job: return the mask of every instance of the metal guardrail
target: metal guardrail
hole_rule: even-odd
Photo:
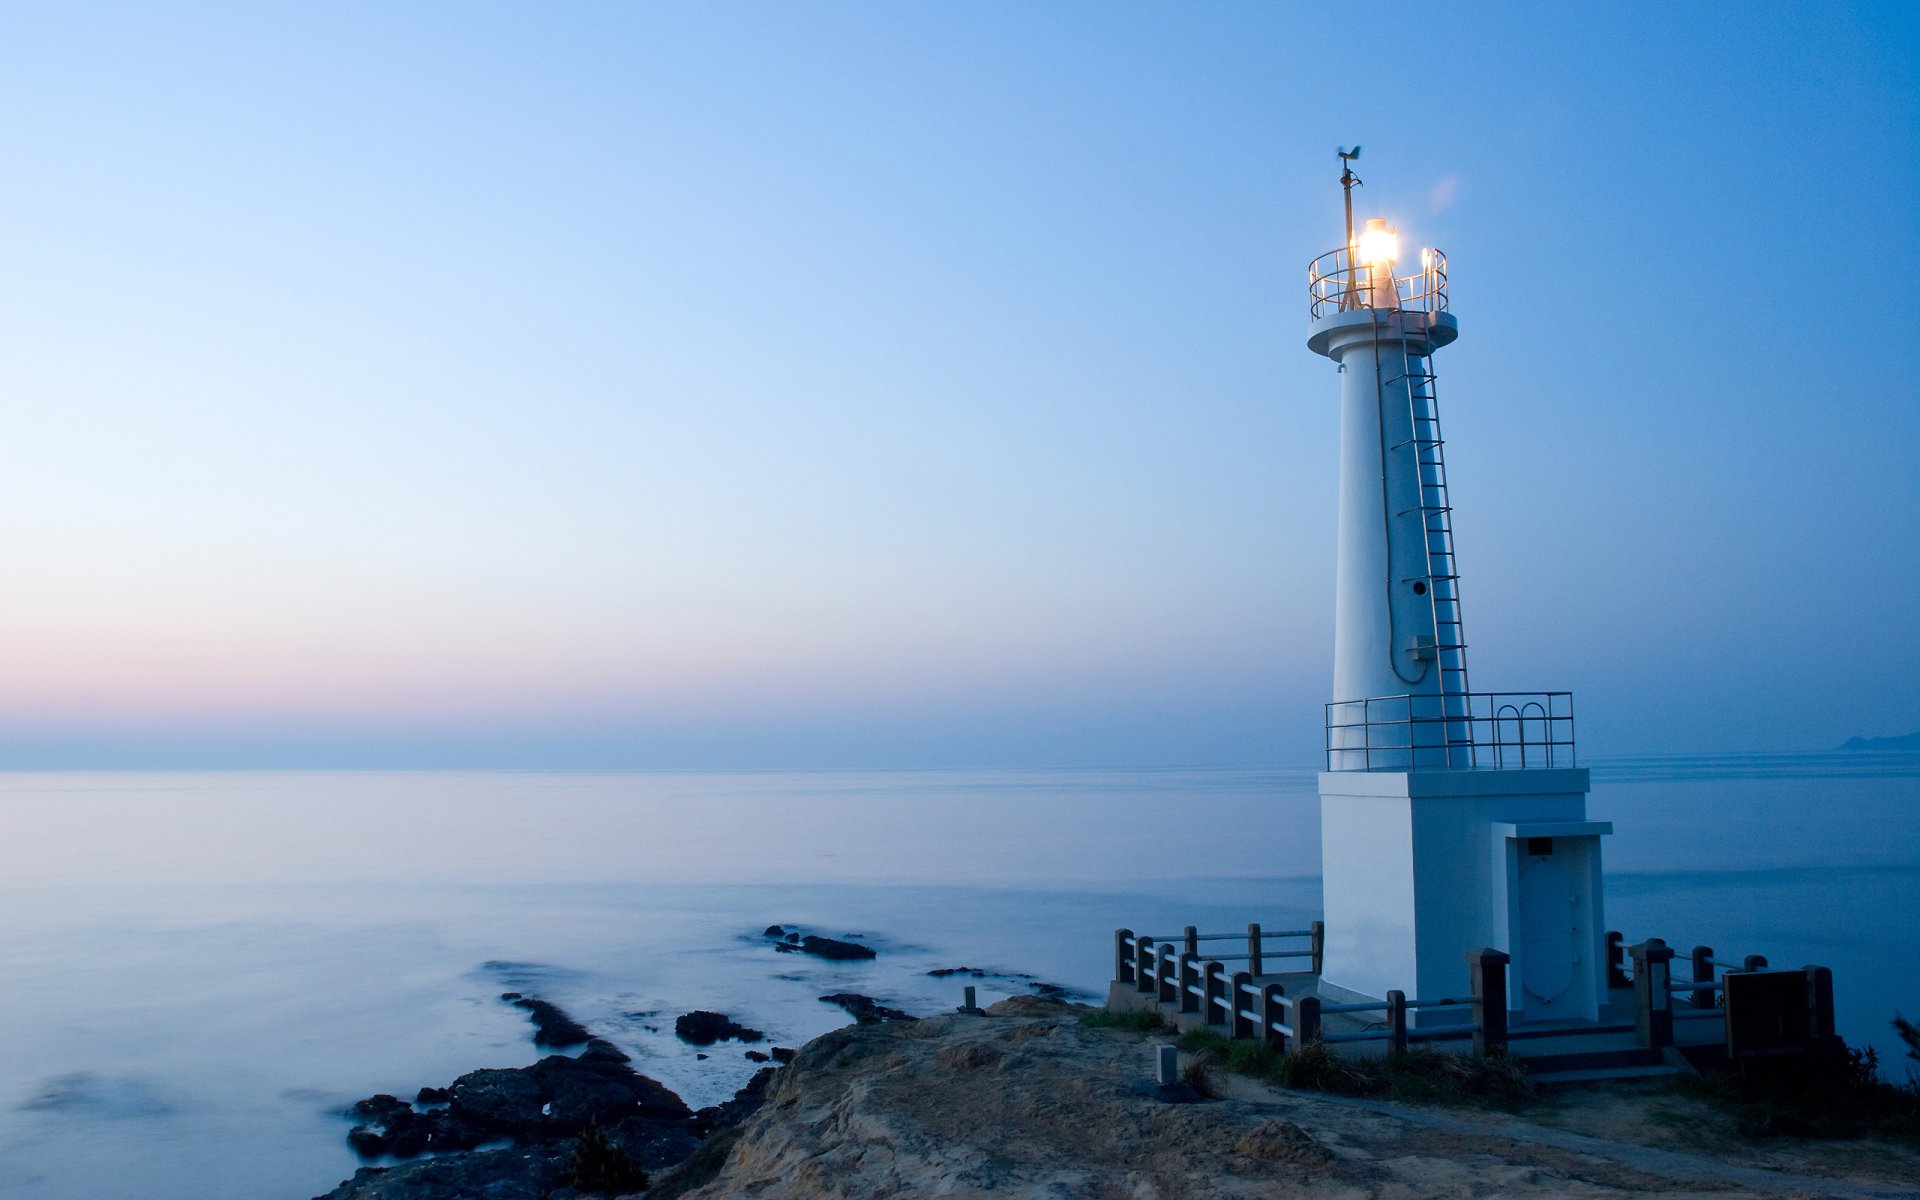
[[[1425,768],[1514,769],[1569,767],[1576,766],[1573,693],[1558,692],[1476,692],[1387,696],[1332,702],[1325,706],[1325,751],[1328,770],[1401,770]]]
[[[1386,271],[1378,272],[1361,260],[1356,247],[1341,247],[1318,256],[1309,265],[1309,309],[1312,320],[1331,313],[1373,308],[1432,314],[1448,310],[1448,280],[1446,255],[1437,249],[1421,250],[1421,270],[1409,275],[1391,277],[1394,296],[1374,295],[1376,288],[1384,293],[1389,275]]]

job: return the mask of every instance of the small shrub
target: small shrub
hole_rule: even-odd
[[[1111,1008],[1099,1008],[1085,1014],[1080,1019],[1082,1026],[1094,1028],[1107,1028],[1136,1033],[1151,1033],[1165,1031],[1168,1027],[1163,1017],[1157,1011],[1117,1011]]]
[[[1384,1090],[1376,1062],[1368,1060],[1349,1060],[1329,1049],[1323,1042],[1313,1041],[1297,1047],[1278,1061],[1269,1076],[1286,1086],[1356,1096],[1376,1094]]]
[[[1491,1054],[1484,1058],[1442,1051],[1428,1047],[1416,1047],[1385,1058],[1383,1075],[1388,1094],[1398,1100],[1448,1104],[1492,1104],[1509,1109],[1535,1099],[1537,1091],[1521,1065],[1504,1054]]]
[[[1182,1069],[1181,1078],[1201,1096],[1209,1098],[1219,1098],[1221,1090],[1218,1085],[1218,1076],[1223,1064],[1223,1054],[1215,1048],[1193,1055]]]
[[[597,1123],[589,1123],[575,1141],[572,1158],[565,1175],[565,1183],[582,1192],[608,1194],[638,1191],[648,1186],[648,1176],[623,1149],[609,1141],[604,1132]]]
[[[1196,1055],[1205,1054],[1210,1052],[1224,1055],[1230,1044],[1229,1040],[1222,1034],[1212,1029],[1196,1028],[1187,1031],[1180,1036],[1179,1049],[1183,1052]]]
[[[1230,1042],[1226,1057],[1226,1066],[1230,1071],[1266,1079],[1277,1079],[1284,1056],[1262,1041],[1252,1040]]]

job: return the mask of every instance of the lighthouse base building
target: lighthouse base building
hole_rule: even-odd
[[[1488,946],[1508,954],[1507,1007],[1512,1020],[1597,1020],[1606,997],[1607,942],[1602,897],[1601,836],[1611,832],[1611,823],[1586,820],[1587,770],[1327,771],[1320,776],[1325,936],[1320,994],[1331,1001],[1379,998],[1397,988],[1419,997],[1466,997],[1470,991],[1469,950]],[[1467,1013],[1457,1009],[1435,1013],[1422,1024],[1467,1020]]]

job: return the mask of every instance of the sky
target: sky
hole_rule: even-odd
[[[1342,241],[1336,144],[1363,144],[1357,208],[1448,254],[1461,340],[1436,356],[1474,686],[1575,691],[1582,756],[1811,750],[1920,728],[1915,276],[1920,7],[1893,4],[1459,5],[1437,20],[1400,5],[963,3],[0,5],[0,767],[516,767],[1313,766],[1330,682],[1338,377],[1305,347],[1307,261]]]

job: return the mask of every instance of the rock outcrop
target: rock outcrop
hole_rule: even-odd
[[[1730,1194],[1893,1195],[1840,1184],[1826,1168],[1803,1175],[1757,1170],[1739,1157],[1748,1147],[1718,1158],[1574,1134],[1492,1111],[1431,1110],[1282,1090],[1234,1076],[1201,1081],[1211,1100],[1168,1104],[1149,1083],[1149,1037],[1080,1025],[1081,1007],[1025,995],[993,1005],[984,1016],[955,1015],[845,1027],[812,1041],[771,1084],[764,1104],[741,1126],[708,1140],[688,1162],[656,1178],[648,1199],[869,1200],[902,1196],[981,1195],[1038,1200],[1137,1200],[1359,1197],[1381,1200],[1424,1198],[1660,1196],[1665,1200]]]

